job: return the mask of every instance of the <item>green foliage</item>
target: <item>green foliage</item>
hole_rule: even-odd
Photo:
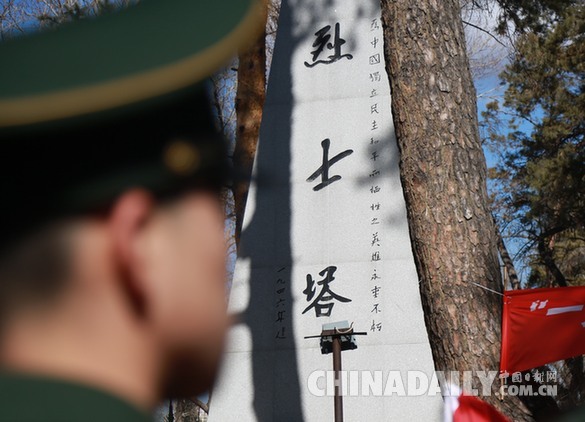
[[[510,23],[513,24],[515,31],[521,33],[530,32],[541,33],[546,32],[547,27],[562,19],[563,14],[566,9],[582,2],[582,0],[496,0],[501,10],[499,22],[497,29],[500,34],[505,34]]]
[[[581,2],[556,11],[555,19],[544,26],[537,25],[536,31],[526,32],[517,37],[513,58],[500,77],[507,86],[503,106],[497,102],[490,103],[483,115],[484,135],[489,146],[501,156],[500,165],[490,173],[499,190],[495,198],[495,205],[505,212],[500,216],[507,224],[510,231],[523,240],[531,268],[529,281],[532,285],[574,283],[585,283],[585,28],[585,4]],[[557,6],[564,2],[545,1],[544,4]]]

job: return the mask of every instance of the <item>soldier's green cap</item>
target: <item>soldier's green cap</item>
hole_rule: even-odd
[[[20,37],[0,43],[0,210],[0,242],[6,241],[50,219],[97,208],[106,204],[127,189],[138,186],[162,193],[194,186],[217,187],[225,183],[229,172],[225,142],[216,129],[212,109],[203,82],[240,49],[245,47],[261,32],[263,4],[255,0],[142,0],[136,5],[115,13],[65,24],[57,28]]]

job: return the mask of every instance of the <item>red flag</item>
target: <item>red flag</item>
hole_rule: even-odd
[[[500,370],[504,373],[510,373],[522,371],[540,366],[544,364],[571,357],[585,353],[585,287],[564,287],[560,288],[549,288],[506,291],[504,298],[504,305],[502,329],[502,344]]]
[[[445,396],[445,403],[444,422],[509,422],[509,420],[489,404],[473,396],[463,394],[456,396]],[[458,388],[451,386],[451,392],[461,393]]]

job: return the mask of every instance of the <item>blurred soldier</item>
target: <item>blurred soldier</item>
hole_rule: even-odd
[[[254,35],[259,24],[260,5],[251,0],[198,1],[188,0],[147,0],[119,13],[64,25],[58,29],[0,43],[0,232],[0,421],[144,421],[162,398],[193,395],[206,391],[214,380],[228,323],[225,311],[225,243],[220,192],[229,180],[226,145],[216,128],[203,81]]]

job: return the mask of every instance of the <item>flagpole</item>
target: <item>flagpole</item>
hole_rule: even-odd
[[[341,384],[341,372],[342,368],[341,357],[341,341],[339,336],[333,336],[332,340],[333,356],[333,365],[335,380],[335,397],[334,406],[335,422],[343,422],[343,402]]]
[[[330,324],[325,324],[321,334],[303,337],[306,339],[320,338],[321,342],[321,350],[322,354],[327,354],[332,353],[333,357],[334,383],[334,422],[343,422],[343,406],[341,376],[342,364],[341,362],[343,350],[352,350],[357,348],[357,345],[353,339],[353,336],[360,335],[367,335],[367,332],[355,332],[353,329],[353,322],[349,328],[339,328],[335,325],[340,323],[334,323]],[[324,328],[328,326],[333,326],[333,328]],[[347,321],[341,322],[347,324]]]

